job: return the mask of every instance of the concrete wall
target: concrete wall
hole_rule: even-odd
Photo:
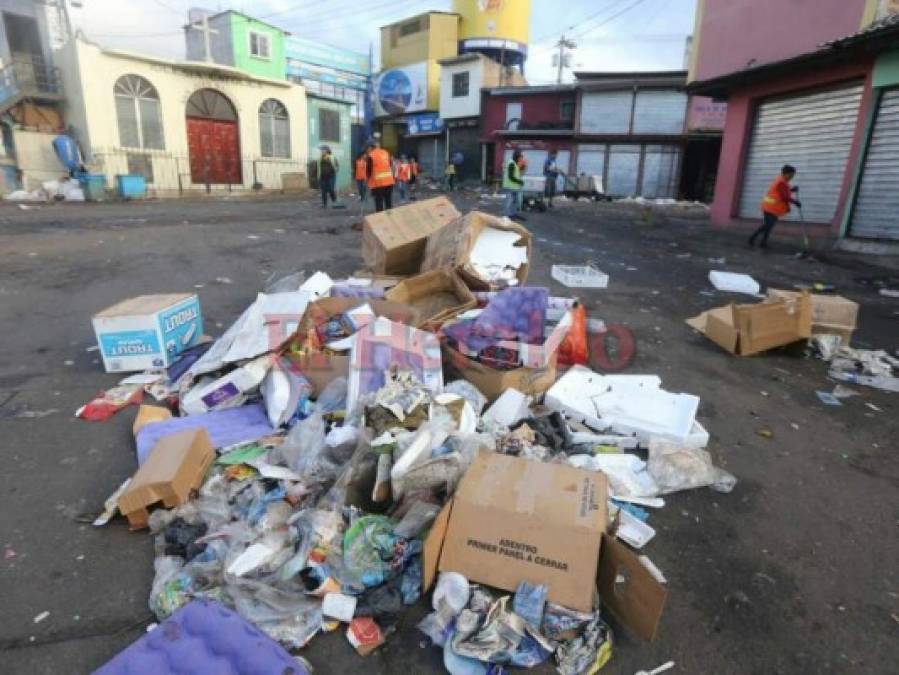
[[[75,135],[92,164],[91,169],[107,174],[110,186],[116,174],[127,172],[126,152],[120,145],[113,90],[115,82],[123,75],[134,74],[146,78],[159,93],[165,150],[142,151],[152,157],[156,190],[177,190],[179,174],[185,186],[190,187],[185,109],[188,98],[200,88],[213,88],[228,97],[238,112],[241,154],[244,161],[242,188],[250,188],[254,180],[252,165],[256,162],[256,178],[268,189],[280,189],[280,173],[304,171],[308,151],[307,114],[305,90],[302,86],[272,80],[248,79],[224,68],[212,68],[197,72],[194,65],[124,53],[101,50],[98,46],[76,39],[61,61],[68,95],[67,121],[75,130]],[[261,103],[270,97],[281,101],[289,112],[291,132],[291,157],[285,160],[261,158],[258,113]]]
[[[742,223],[736,215],[754,113],[759,102],[768,97],[792,93],[798,93],[855,79],[864,79],[866,83],[858,117],[853,145],[847,164],[844,180],[840,186],[840,199],[833,222],[821,224],[825,228],[818,228],[818,232],[824,234],[839,234],[850,189],[851,177],[858,159],[864,128],[864,123],[871,100],[871,77],[873,62],[869,60],[861,63],[833,67],[800,76],[772,78],[765,82],[732,93],[729,99],[714,199],[710,212],[712,223],[717,226],[734,226]]]
[[[702,0],[697,19],[697,29],[694,45],[695,61],[690,80],[705,80],[753,65],[776,61],[816,49],[821,43],[851,34],[858,31],[866,17],[867,0]]]
[[[13,130],[13,140],[15,148],[18,169],[21,171],[23,187],[27,190],[38,189],[43,181],[60,178],[69,174],[59,161],[52,146],[52,141],[59,134],[20,130]]]
[[[541,122],[550,122],[561,124],[561,102],[566,101],[576,102],[576,93],[572,91],[558,92],[519,94],[505,94],[501,95],[485,94],[484,99],[484,108],[482,122],[482,131],[485,139],[495,140],[497,137],[495,132],[505,128],[506,120],[506,107],[508,103],[522,103],[522,114],[521,118],[527,125],[534,125]]]
[[[441,118],[450,119],[479,116],[480,110],[482,81],[485,67],[483,62],[479,59],[442,66],[439,86],[440,98],[439,109]],[[467,96],[453,96],[453,80],[455,75],[466,72],[469,74],[469,84]]]
[[[256,76],[274,79],[286,79],[286,61],[284,39],[284,34],[281,30],[267,24],[239,14],[231,13],[232,46],[234,57],[234,66]],[[260,33],[268,36],[270,43],[270,55],[268,59],[250,55],[250,32]]]
[[[50,44],[50,36],[47,12],[57,10],[34,0],[0,0],[0,13],[9,13],[32,18],[36,20],[41,42],[38,47],[48,64],[52,62],[52,54]],[[8,62],[10,58],[9,43],[5,30],[5,23],[0,19],[0,64]]]
[[[331,149],[333,156],[337,159],[339,167],[337,179],[337,186],[339,190],[349,187],[352,183],[354,164],[354,158],[351,154],[351,147],[352,143],[351,132],[350,105],[342,102],[315,97],[307,96],[307,103],[309,146],[310,158],[317,158],[320,154],[319,149],[321,145],[328,145]],[[320,135],[319,112],[322,108],[337,111],[340,116],[340,141],[336,142],[332,139],[322,139]]]
[[[420,62],[448,58],[457,54],[458,44],[459,17],[455,15],[431,13],[416,17],[412,17],[381,28],[381,69],[384,70]],[[401,27],[414,20],[420,21],[421,30],[404,36],[399,34]]]

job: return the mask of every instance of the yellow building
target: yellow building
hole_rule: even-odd
[[[458,49],[460,54],[477,52],[505,65],[517,67],[523,71],[528,49],[530,18],[530,0],[453,0],[452,9],[460,16]]]

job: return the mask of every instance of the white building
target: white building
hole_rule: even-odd
[[[78,35],[56,54],[66,94],[65,118],[84,155],[89,172],[106,174],[108,187],[113,187],[116,174],[139,174],[145,176],[150,193],[162,196],[202,190],[282,189],[282,175],[304,173],[308,150],[306,100],[304,87],[286,81],[259,77],[231,67],[208,63],[179,61],[101,48]]]

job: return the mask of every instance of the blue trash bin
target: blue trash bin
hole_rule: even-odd
[[[79,177],[79,182],[83,191],[87,201],[95,202],[104,201],[106,197],[106,180],[104,175],[100,174],[86,174]]]
[[[139,199],[146,197],[146,181],[144,176],[140,175],[117,175],[116,177],[119,196],[124,199]]]

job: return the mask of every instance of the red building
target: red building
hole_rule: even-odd
[[[495,88],[483,91],[481,137],[484,148],[483,178],[490,183],[502,175],[503,167],[517,148],[524,153],[529,165],[529,173],[541,174],[543,163],[549,151],[554,149],[559,151],[558,162],[560,169],[566,173],[573,172],[572,154],[577,102],[577,92],[574,85],[532,86]]]

